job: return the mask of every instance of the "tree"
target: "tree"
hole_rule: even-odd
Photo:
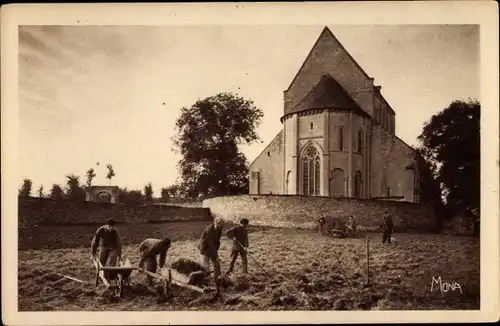
[[[66,193],[69,199],[72,200],[76,201],[80,201],[85,199],[85,192],[80,185],[79,181],[79,177],[73,174],[69,174],[71,175],[66,175],[67,181],[67,186]]]
[[[143,200],[143,196],[140,190],[130,190],[127,197],[127,202],[132,204],[136,204],[141,202]]]
[[[425,123],[422,133],[418,138],[421,143],[419,151],[428,163],[437,181],[440,185],[444,198],[447,203],[473,211],[479,211],[480,205],[480,103],[476,100],[469,99],[468,101],[454,101],[446,108],[437,114],[432,116],[430,120]]]
[[[51,198],[57,200],[61,200],[62,198],[63,192],[61,187],[57,184],[53,184],[50,195]]]
[[[153,184],[149,183],[144,187],[144,192],[146,200],[146,201],[151,202],[153,199],[153,190],[152,185]]]
[[[43,187],[43,185],[39,185],[41,186],[39,187],[38,192],[39,198],[44,198]]]
[[[111,164],[107,164],[107,166],[108,172],[106,177],[109,181],[110,186],[111,184],[111,180],[115,175],[114,169],[113,168]]]
[[[162,201],[167,202],[168,202],[168,201],[170,197],[169,191],[168,187],[162,187],[161,190],[161,197]]]
[[[198,197],[199,193],[207,194],[210,188],[214,189],[214,195],[228,195],[248,192],[248,171],[247,160],[237,147],[242,144],[250,144],[260,139],[256,132],[256,128],[260,125],[263,112],[251,101],[230,93],[220,93],[214,96],[198,101],[189,108],[182,108],[181,115],[176,122],[176,136],[173,137],[174,149],[181,154],[182,158],[178,164],[182,181],[179,186],[188,197]]]
[[[32,188],[32,183],[31,179],[24,179],[21,187],[18,193],[19,197],[21,197],[25,198],[30,197]]]
[[[119,192],[119,200],[121,203],[130,204],[136,204],[141,202],[143,198],[143,196],[140,190],[130,190],[130,191],[125,187],[126,188],[121,188]]]
[[[92,181],[96,176],[95,170],[92,168],[90,168],[86,173],[86,186],[89,187],[92,185]]]

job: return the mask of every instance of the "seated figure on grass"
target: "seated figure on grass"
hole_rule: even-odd
[[[140,269],[144,268],[144,264],[146,264],[145,270],[152,273],[157,273],[157,267],[163,268],[166,262],[167,253],[171,245],[171,240],[168,238],[161,239],[147,238],[139,245],[140,259],[138,264]],[[153,276],[147,275],[148,286],[153,286]],[[159,256],[159,264],[157,261],[157,256]]]

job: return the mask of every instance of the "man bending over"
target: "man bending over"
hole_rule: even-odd
[[[148,238],[141,243],[139,247],[140,256],[139,265],[138,263],[140,269],[144,268],[144,264],[146,264],[146,271],[156,274],[158,265],[159,265],[160,269],[165,265],[167,253],[171,245],[171,241],[168,237],[161,240],[158,239]],[[148,286],[152,286],[153,278],[149,275],[147,275]],[[159,256],[159,264],[157,262],[157,256]]]

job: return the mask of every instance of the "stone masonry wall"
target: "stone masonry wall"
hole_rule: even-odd
[[[121,205],[105,203],[61,201],[48,199],[31,198],[29,199],[20,199],[18,207],[18,215],[20,227],[28,227],[33,225],[54,224],[97,224],[104,223],[105,219],[110,218],[114,219],[119,223],[145,223],[149,221],[176,220],[180,221],[189,220],[208,220],[212,218],[208,209],[198,208],[157,205],[141,206]]]
[[[243,218],[248,218],[253,225],[257,225],[277,227],[311,228],[317,228],[317,221],[320,216],[335,217],[341,220],[347,220],[349,214],[353,214],[360,227],[367,229],[373,229],[381,223],[382,215],[385,208],[392,215],[395,223],[395,230],[399,232],[431,232],[436,231],[435,221],[437,220],[431,207],[411,203],[370,200],[359,200],[347,198],[314,197],[294,196],[268,196],[242,195],[238,196],[218,197],[204,200],[203,207],[210,208],[211,214],[215,217],[221,217],[236,222]]]
[[[387,196],[387,188],[390,188],[390,196],[404,196],[406,201],[413,201],[414,193],[414,171],[405,169],[414,163],[415,155],[415,151],[397,137],[377,125],[373,125],[371,139],[371,178],[370,183],[371,187],[370,192],[370,197],[383,197]]]

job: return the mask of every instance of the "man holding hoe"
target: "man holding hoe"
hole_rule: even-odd
[[[231,254],[231,259],[227,274],[229,274],[233,271],[234,265],[239,254],[241,256],[242,264],[242,269],[243,273],[248,274],[248,270],[247,249],[249,244],[248,241],[248,232],[247,228],[249,223],[248,219],[243,218],[238,226],[234,227],[226,232],[226,236],[230,239],[233,239]]]

